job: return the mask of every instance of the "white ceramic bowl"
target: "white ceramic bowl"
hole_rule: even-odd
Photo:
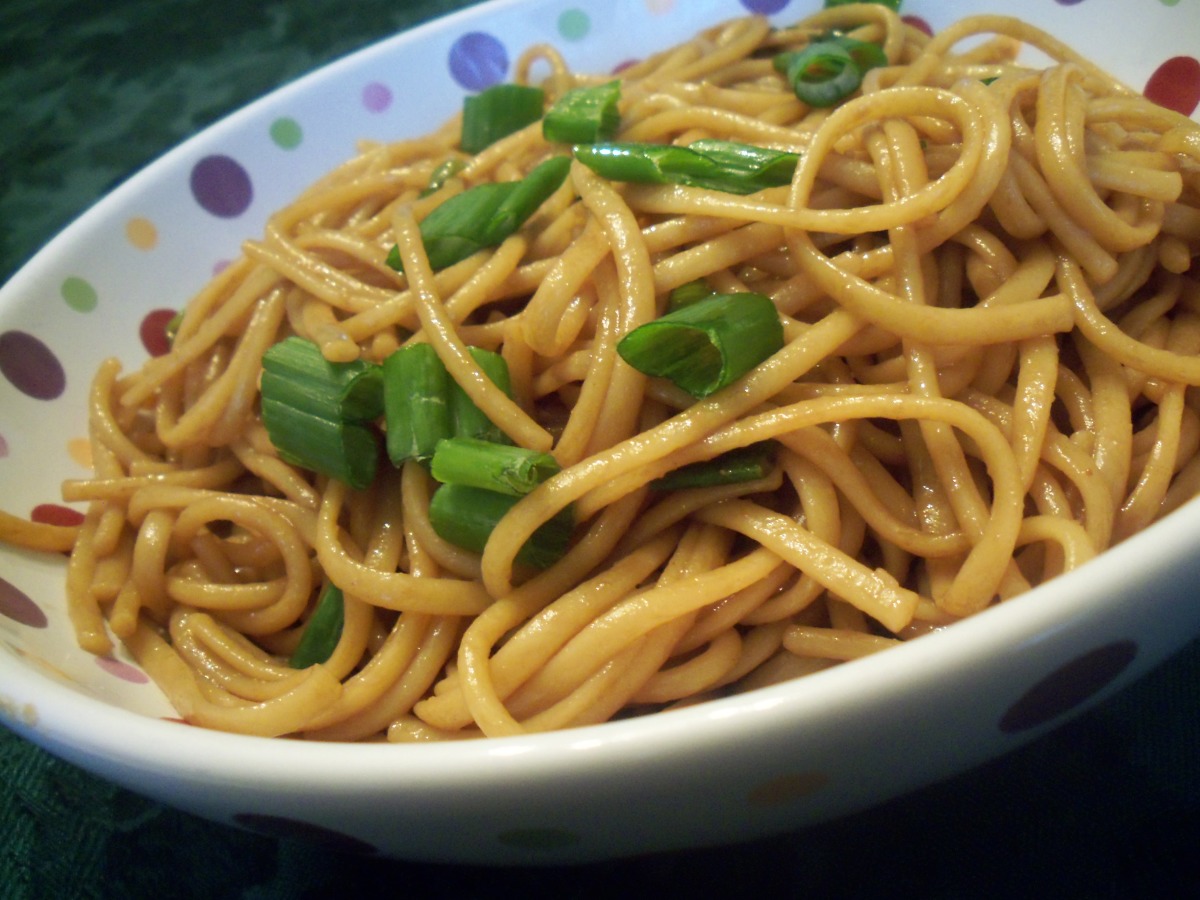
[[[123,653],[99,660],[77,649],[63,608],[63,560],[0,548],[0,718],[27,738],[103,777],[206,817],[271,833],[303,834],[341,846],[413,859],[511,863],[584,860],[746,839],[827,819],[875,804],[1008,751],[1135,679],[1200,632],[1200,607],[1191,595],[1200,576],[1200,505],[1193,504],[1081,569],[938,635],[795,682],[656,716],[545,735],[433,746],[335,745],[233,736],[179,725],[157,691]],[[257,235],[267,214],[351,153],[360,138],[390,139],[432,128],[456,109],[464,92],[506,75],[517,53],[532,42],[555,41],[577,69],[604,70],[689,36],[700,27],[751,10],[794,21],[817,4],[779,0],[618,0],[593,13],[567,0],[496,0],[383,42],[288,86],[202,133],[124,184],[50,244],[0,292],[0,506],[21,513],[58,501],[60,479],[84,475],[85,386],[101,358],[116,352],[131,366],[146,356],[139,328],[191,294],[246,237]],[[935,29],[964,14],[1004,8],[1065,38],[1135,87],[1195,71],[1200,21],[1186,0],[909,1],[905,9]]]

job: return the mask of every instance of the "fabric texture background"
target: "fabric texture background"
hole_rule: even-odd
[[[700,896],[772,894],[809,897],[1182,896],[1200,884],[1200,643],[1194,643],[1143,680],[1014,754],[961,776],[848,819],[746,845],[682,852],[578,867],[511,869],[455,867],[359,858],[296,841],[265,838],[170,809],[91,776],[0,728],[0,898],[307,898],[401,892],[410,897],[461,898],[533,891],[564,897],[610,896],[630,890]],[[224,114],[319,65],[411,25],[467,5],[461,0],[314,0],[256,3],[230,0],[9,0],[0,7],[0,278],[7,279],[45,241],[129,174]]]

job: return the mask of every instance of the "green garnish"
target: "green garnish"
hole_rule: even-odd
[[[627,363],[647,375],[665,377],[696,398],[703,398],[728,385],[783,347],[783,329],[775,306],[767,296],[751,292],[716,294],[680,308],[629,332],[618,344],[618,352]]]
[[[289,666],[298,670],[326,662],[335,650],[340,639],[344,623],[344,596],[342,590],[330,583],[324,588],[306,625],[298,644],[289,660]]]
[[[460,157],[449,157],[436,167],[430,176],[429,182],[422,191],[420,196],[425,197],[431,195],[444,186],[446,181],[456,175],[465,168],[467,161]]]
[[[468,486],[515,496],[522,496],[559,471],[559,465],[551,454],[474,438],[456,437],[441,441],[437,446],[431,465],[431,474],[440,482]]]
[[[772,442],[762,442],[724,453],[712,459],[685,465],[652,482],[651,486],[660,490],[678,490],[719,486],[749,482],[766,477],[773,467],[775,446]]]
[[[543,135],[547,141],[560,143],[583,144],[610,139],[616,132],[620,123],[618,104],[620,96],[620,82],[615,80],[602,85],[576,88],[566,92],[546,113],[543,120]]]
[[[902,4],[902,0],[824,0],[824,8],[828,8],[862,2],[870,3],[885,6],[894,11],[899,11]]]
[[[514,233],[565,181],[570,165],[570,157],[555,156],[539,164],[524,179],[508,182],[487,183],[476,185],[448,199],[432,210],[420,224],[420,231],[430,266],[436,270],[450,266],[485,248],[496,246]],[[394,246],[387,259],[388,266],[402,272],[403,266],[398,247]]]
[[[264,355],[261,383],[261,411],[263,423],[274,446],[285,461],[337,479],[356,489],[365,489],[373,480],[379,453],[378,438],[370,423],[381,415],[383,403],[382,372],[378,365],[362,360],[346,363],[327,362],[317,345],[294,335],[270,347]]]
[[[836,105],[858,89],[866,72],[872,68],[887,65],[888,60],[881,47],[873,43],[861,41],[838,34],[831,34],[813,42],[803,49],[779,54],[773,60],[774,68],[785,75],[797,97],[810,106],[823,108]]]
[[[711,296],[714,292],[703,278],[699,278],[675,288],[668,295],[667,311],[671,312]]]
[[[387,454],[393,464],[399,466],[409,459],[425,462],[432,458],[438,442],[454,435],[449,401],[451,379],[433,347],[427,343],[418,343],[394,351],[383,362],[383,391]]]
[[[461,484],[443,484],[432,495],[429,511],[430,521],[437,533],[448,542],[477,553],[482,553],[489,537],[501,519],[521,498]],[[547,568],[563,556],[568,548],[573,527],[573,516],[569,508],[561,511],[532,534],[515,557],[518,562],[539,569]]]
[[[464,152],[472,154],[479,152],[498,140],[540,119],[543,113],[544,93],[540,88],[513,84],[499,84],[464,99],[460,146]]]
[[[630,142],[601,143],[575,146],[575,158],[608,180],[655,184],[679,184],[739,194],[745,194],[790,183],[799,159],[798,154],[729,141],[705,139],[697,141],[686,147],[674,145]]]
[[[507,435],[496,426],[457,383],[450,379],[449,406],[453,435],[459,437],[476,438],[496,443],[512,443]],[[488,378],[507,395],[511,396],[511,381],[507,364],[501,354],[478,347],[470,347],[469,351],[476,363]]]

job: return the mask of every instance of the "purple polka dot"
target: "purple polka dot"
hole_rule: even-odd
[[[1081,705],[1117,678],[1135,658],[1138,648],[1132,640],[1122,640],[1095,649],[1065,664],[1036,683],[1004,714],[999,723],[1000,730],[1007,733],[1015,733],[1039,726]]]
[[[202,159],[193,167],[190,178],[191,191],[198,204],[206,211],[217,217],[232,218],[239,216],[249,207],[253,197],[253,189],[249,175],[242,165],[230,157],[223,155],[210,155]]]
[[[321,844],[341,852],[364,854],[375,854],[378,848],[362,840],[325,827],[280,816],[252,813],[236,813],[233,818],[234,823],[243,827],[268,836],[289,839],[296,839]]]
[[[504,80],[509,64],[507,52],[503,44],[492,35],[480,32],[470,32],[460,37],[452,46],[449,55],[449,69],[454,80],[465,89],[475,91],[483,90]]]
[[[789,0],[741,0],[742,4],[750,13],[762,15],[770,15],[779,12],[788,5]]]
[[[150,682],[148,676],[139,669],[110,656],[99,656],[95,658],[98,666],[110,674],[130,683],[143,684]]]
[[[30,397],[41,400],[50,400],[59,397],[65,389],[66,377],[62,364],[44,343],[32,335],[22,331],[13,330],[0,334],[0,373],[18,390]]]
[[[1083,2],[1083,0],[1055,0],[1059,5],[1070,6]]]
[[[0,615],[25,626],[41,629],[46,627],[48,623],[46,615],[37,604],[22,591],[3,578],[0,578]]]
[[[393,93],[387,86],[379,82],[371,82],[362,89],[362,103],[367,110],[374,113],[382,112],[388,109],[393,101]]]

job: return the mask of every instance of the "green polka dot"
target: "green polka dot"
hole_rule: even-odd
[[[558,32],[564,40],[575,41],[583,39],[589,33],[591,24],[590,18],[586,12],[577,8],[571,8],[561,13],[557,21]]]
[[[83,278],[72,276],[65,279],[60,288],[60,294],[69,307],[75,311],[85,313],[94,310],[98,302],[98,296],[94,287]]]
[[[1159,0],[1163,5],[1170,6],[1175,6],[1179,4],[1179,0]]]
[[[284,149],[290,150],[299,146],[303,138],[301,126],[293,119],[289,117],[281,117],[272,123],[269,130],[270,135],[275,144]]]
[[[566,848],[578,844],[581,839],[578,834],[564,829],[550,828],[526,828],[507,831],[497,835],[499,842],[512,847],[536,850],[550,850]]]

